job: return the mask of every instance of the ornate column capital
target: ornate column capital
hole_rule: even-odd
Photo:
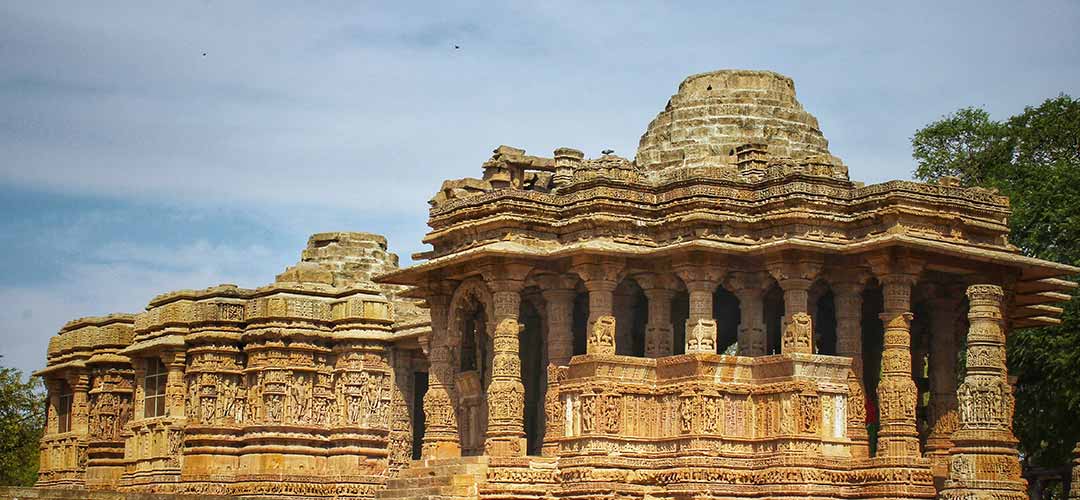
[[[758,297],[763,296],[768,287],[766,285],[770,274],[766,271],[732,271],[728,275],[724,285],[742,301],[744,296]]]
[[[820,255],[806,252],[794,251],[786,251],[770,255],[766,260],[766,268],[776,281],[782,283],[786,281],[793,283],[793,286],[800,286],[799,283],[806,282],[805,288],[809,289],[810,284],[818,277],[824,266],[824,258]]]
[[[540,288],[542,294],[548,294],[548,292],[566,292],[575,293],[579,278],[571,274],[553,273],[547,273],[534,276],[530,280]]]
[[[891,317],[901,313],[908,313],[911,308],[911,297],[914,286],[918,279],[917,275],[903,273],[889,273],[878,276],[882,286],[883,300],[883,312],[881,317],[884,322],[891,321]]]
[[[433,340],[440,343],[446,339],[449,316],[449,310],[454,288],[456,288],[457,282],[452,283],[434,284],[427,288],[428,292],[425,300],[429,310],[431,328],[429,333],[418,336],[418,342],[424,354],[430,354]]]
[[[651,272],[634,274],[633,277],[647,295],[651,290],[664,291],[670,291],[673,295],[677,287],[674,273]]]
[[[616,259],[593,257],[595,258],[584,258],[576,260],[571,267],[570,271],[578,275],[588,288],[590,283],[612,283],[617,284],[621,273],[624,267],[624,263]]]
[[[925,267],[925,260],[905,249],[890,249],[868,254],[864,258],[874,276],[884,283],[889,276],[910,276],[917,277]]]
[[[679,277],[684,283],[689,291],[702,290],[715,290],[721,283],[725,274],[725,270],[719,267],[713,266],[678,266],[673,269],[675,275]]]
[[[82,369],[68,370],[64,378],[72,392],[84,392],[88,390],[90,382],[88,373]]]
[[[862,269],[845,269],[841,270],[831,270],[825,274],[825,278],[836,296],[855,294],[861,294],[865,288],[866,284],[873,275],[868,270]]]

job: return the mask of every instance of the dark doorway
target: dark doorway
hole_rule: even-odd
[[[835,303],[833,291],[829,290],[820,296],[816,304],[816,308],[814,312],[813,322],[815,349],[815,353],[826,355],[836,355],[836,326]]]
[[[574,301],[572,330],[573,336],[573,355],[584,355],[587,351],[587,337],[589,309],[587,292],[579,292],[575,297]]]
[[[741,320],[740,304],[736,296],[722,287],[718,287],[713,296],[713,316],[717,324],[717,332],[716,353],[721,354],[737,354],[738,327]]]
[[[774,284],[765,294],[763,306],[763,312],[766,331],[766,354],[777,354],[781,352],[781,337],[783,316],[785,312],[785,307],[782,289]]]
[[[526,435],[528,455],[539,455],[543,442],[545,422],[543,406],[546,391],[545,346],[542,333],[543,327],[540,315],[531,303],[523,301],[520,310],[519,318],[523,329],[519,336],[519,354],[521,362],[521,377],[524,388],[524,423]]]
[[[426,418],[423,407],[423,400],[428,388],[428,372],[414,372],[413,377],[413,392],[412,397],[413,401],[412,408],[412,459],[417,460],[421,458],[423,436],[425,431],[426,422]]]
[[[648,319],[648,300],[638,283],[632,279],[626,279],[620,283],[616,291],[614,303],[616,322],[616,354],[621,355],[639,357],[644,357],[645,347],[645,337]]]
[[[671,316],[673,331],[673,354],[685,354],[686,329],[686,322],[689,317],[689,297],[688,292],[684,291],[677,292],[672,300],[671,311]]]
[[[876,393],[881,365],[881,356],[883,348],[883,334],[884,330],[880,315],[883,311],[883,299],[881,287],[866,288],[863,293],[862,326],[863,379],[868,398],[876,399]]]
[[[460,364],[459,371],[479,371],[482,380],[487,374],[489,340],[487,337],[486,314],[482,304],[476,304],[471,313],[465,319],[462,334]],[[486,388],[486,379],[484,384]]]

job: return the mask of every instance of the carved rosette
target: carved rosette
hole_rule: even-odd
[[[966,374],[958,390],[959,418],[958,430],[951,436],[955,445],[950,451],[949,472],[941,498],[993,498],[997,499],[1026,498],[1026,482],[1022,477],[1016,438],[1011,430],[1014,407],[1012,388],[1008,382],[1005,361],[1005,336],[1001,326],[1003,289],[994,285],[972,285],[966,290],[969,301]]]
[[[492,379],[487,389],[488,419],[485,446],[485,453],[492,456],[520,456],[525,454],[524,411],[524,387],[521,381],[521,368],[518,335],[521,327],[514,317],[505,317],[496,326],[493,338],[494,351],[492,369]],[[500,311],[497,298],[510,294],[508,292],[495,293],[496,301],[496,313]],[[503,311],[510,310],[507,306]]]

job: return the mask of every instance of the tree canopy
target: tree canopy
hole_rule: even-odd
[[[912,139],[913,157],[919,163],[913,175],[920,180],[931,181],[947,176],[957,177],[962,185],[996,189],[1011,199],[1010,241],[1026,255],[1076,266],[1080,264],[1080,101],[1063,93],[1004,121],[994,121],[985,110],[977,108],[961,109],[917,131]],[[1080,353],[1080,298],[1075,298],[1063,306],[1062,324],[1058,326],[1020,330],[1011,333],[1007,351],[1010,373],[1017,376],[1014,428],[1026,466],[1065,468],[1069,464],[1072,448],[1080,438]]]
[[[0,485],[32,486],[36,480],[39,462],[39,444],[45,424],[45,405],[44,394],[40,387],[40,380],[32,379],[24,382],[21,372],[12,368],[0,368]]]

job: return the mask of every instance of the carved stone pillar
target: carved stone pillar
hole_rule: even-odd
[[[738,297],[740,308],[740,324],[738,328],[738,337],[739,355],[746,356],[761,356],[766,354],[766,332],[763,314],[766,273],[760,272],[734,272],[729,281],[730,290]]]
[[[617,279],[621,266],[614,262],[590,262],[574,265],[574,271],[581,277],[589,294],[589,311],[587,341],[587,354],[615,354],[615,321],[613,309],[613,295],[618,283]]]
[[[429,369],[429,387],[423,399],[423,407],[425,415],[425,428],[422,447],[422,458],[429,459],[460,457],[461,453],[457,420],[449,389],[453,374],[450,362],[450,348],[446,345],[450,296],[440,294],[427,297],[430,309],[432,332],[428,349]]]
[[[414,392],[414,382],[412,362],[412,351],[401,349],[394,349],[392,362],[393,372],[393,389],[391,395],[390,418],[390,432],[388,438],[388,467],[392,475],[396,474],[402,469],[408,466],[411,459],[412,447],[412,410],[411,397]]]
[[[910,323],[914,315],[910,311],[910,300],[912,288],[917,277],[910,274],[889,273],[880,277],[884,299],[884,312],[879,315],[884,325],[884,336],[882,356],[882,374],[877,391],[880,408],[879,456],[895,457],[904,456],[920,456],[919,439],[916,421],[917,388],[912,376]]]
[[[490,456],[524,456],[527,450],[524,426],[524,387],[521,380],[521,363],[519,349],[519,335],[521,328],[518,319],[521,300],[520,291],[523,287],[523,281],[512,279],[497,279],[489,282],[493,292],[495,328],[493,338],[492,378],[487,389],[488,419],[485,444],[485,453]]]
[[[967,294],[969,301],[966,370],[964,379],[958,391],[959,411],[959,427],[952,437],[955,446],[950,451],[949,476],[939,497],[944,499],[975,498],[1016,499],[1026,498],[1026,481],[1022,478],[1016,439],[1012,431],[1014,404],[1012,388],[1007,379],[1005,336],[1002,327],[1002,288],[997,286],[977,284],[968,287]]]
[[[62,380],[57,378],[48,378],[44,380],[47,391],[47,416],[44,434],[47,435],[59,433],[59,420],[58,418],[60,406],[60,397],[62,389]]]
[[[547,370],[547,390],[545,396],[545,414],[546,422],[544,439],[541,452],[542,456],[553,457],[557,455],[558,447],[558,439],[565,436],[565,407],[560,394],[560,384],[565,380],[568,367],[549,363]]]
[[[686,285],[689,297],[689,312],[685,332],[685,353],[716,353],[717,324],[713,316],[713,297],[722,275],[722,271],[718,268],[710,265],[694,262],[681,265],[676,272]]]
[[[947,473],[947,463],[949,451],[953,446],[951,435],[956,430],[958,423],[956,390],[958,345],[956,328],[961,301],[959,291],[935,285],[930,311],[930,342],[933,347],[929,352],[930,378],[929,434],[926,441],[926,455],[935,461],[935,476],[944,477]]]
[[[166,415],[175,418],[185,418],[186,414],[185,406],[186,386],[184,380],[186,353],[182,351],[163,352],[161,357],[167,371],[165,394]]]
[[[89,428],[89,399],[90,379],[89,374],[82,371],[78,371],[70,374],[68,377],[68,382],[72,391],[71,424],[70,431],[84,436],[88,434]]]
[[[834,283],[831,287],[834,293],[834,299],[836,314],[836,352],[838,356],[852,357],[852,369],[855,375],[861,380],[863,373],[862,342],[861,326],[864,282],[853,280]]]
[[[848,415],[848,436],[852,442],[852,455],[856,458],[869,458],[869,438],[865,420],[865,388],[863,384],[863,364],[861,327],[862,313],[862,292],[865,286],[862,280],[852,276],[853,279],[838,281],[832,284],[836,314],[836,325],[837,341],[836,352],[838,356],[846,356],[852,359],[852,369],[848,379],[849,394]]]
[[[557,288],[546,288],[547,283],[541,283],[542,288],[542,295],[546,302],[547,328],[548,326],[547,338],[548,360],[559,367],[568,365],[573,354],[573,335],[572,331],[574,302],[576,294],[572,281],[564,278],[558,283],[552,282],[551,285],[564,285]]]
[[[134,420],[140,420],[146,417],[145,410],[145,379],[148,359],[140,357],[132,359],[132,363],[134,378],[134,401],[133,406]]]
[[[768,271],[776,280],[783,291],[785,308],[785,323],[797,312],[809,313],[809,290],[824,265],[820,256],[800,253],[786,253],[770,257],[767,263]]]
[[[646,327],[645,356],[651,358],[669,356],[673,354],[673,330],[671,316],[671,304],[676,292],[675,290],[660,288],[651,288],[644,291],[648,302],[648,322]]]
[[[673,327],[671,317],[671,304],[676,293],[672,276],[648,273],[634,277],[642,287],[648,302],[648,322],[646,326],[645,351],[645,356],[649,358],[655,358],[673,355]]]

